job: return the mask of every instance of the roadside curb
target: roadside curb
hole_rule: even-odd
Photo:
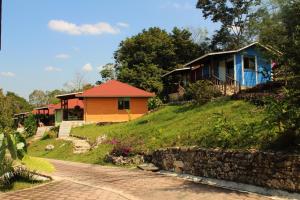
[[[262,187],[247,184],[234,182],[230,181],[221,180],[210,178],[195,176],[187,174],[179,174],[172,172],[162,170],[162,171],[157,172],[164,175],[178,178],[183,179],[194,182],[217,187],[245,193],[250,193],[259,195],[263,195],[275,200],[286,200],[284,199],[292,200],[296,200],[300,199],[300,194],[298,193],[291,193],[286,191],[280,190],[270,189]]]

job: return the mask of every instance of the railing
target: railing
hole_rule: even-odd
[[[232,93],[236,94],[237,93],[241,90],[241,86],[239,82],[235,80],[231,77],[227,75],[225,75],[226,80],[224,81],[220,79],[220,78],[212,74],[211,76],[211,80],[214,85],[225,95],[227,95],[227,93]]]

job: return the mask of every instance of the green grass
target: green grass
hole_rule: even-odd
[[[93,149],[93,150],[83,154],[77,155],[78,154],[73,154],[73,150],[72,143],[69,141],[60,140],[56,139],[46,139],[48,140],[43,140],[37,141],[31,144],[28,149],[28,154],[32,156],[57,159],[73,161],[87,163],[100,164],[104,164],[103,157],[109,152],[110,152],[112,147],[109,145],[103,145],[99,148]],[[45,148],[48,144],[51,144],[55,146],[54,150],[50,151],[46,151]]]
[[[46,182],[35,181],[31,182],[31,181],[22,180],[18,180],[13,183],[12,188],[6,189],[4,189],[0,188],[0,191],[3,192],[8,192],[20,190],[29,188],[40,185],[40,184],[44,184]]]
[[[26,154],[22,160],[22,163],[31,171],[35,171],[43,173],[43,172],[50,173],[54,171],[55,169],[53,165],[46,160],[41,158],[32,157],[27,155]]]
[[[67,141],[51,139],[38,141],[29,146],[29,154],[33,156],[99,164],[105,164],[103,160],[104,156],[112,150],[113,146],[110,141],[115,140],[131,147],[136,152],[148,152],[160,148],[176,146],[188,146],[195,145],[208,148],[239,149],[247,149],[251,148],[260,149],[273,137],[269,130],[264,127],[262,121],[266,118],[266,114],[262,107],[258,107],[247,102],[230,100],[226,98],[220,98],[220,99],[206,104],[202,106],[184,105],[166,106],[157,111],[135,120],[129,122],[103,126],[89,125],[72,129],[72,135],[87,137],[91,143],[94,143],[99,136],[106,135],[108,139],[107,144],[102,144],[88,153],[77,155],[73,154],[72,144]],[[56,148],[52,151],[48,152],[44,150],[47,144],[53,144]]]
[[[89,125],[72,129],[72,135],[88,137],[90,141],[94,142],[96,138],[102,135],[106,135],[111,139],[116,139],[123,142],[130,143],[138,150],[152,150],[163,147],[196,145],[204,147],[241,148],[259,148],[263,142],[266,132],[261,125],[261,121],[267,116],[262,108],[243,101],[234,101],[224,98],[218,100],[202,106],[185,105],[175,106],[166,106],[158,111],[131,122],[104,126]]]

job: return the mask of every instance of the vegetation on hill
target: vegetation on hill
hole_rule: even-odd
[[[186,105],[166,106],[158,111],[150,114],[139,119],[127,123],[123,123],[105,126],[89,125],[72,129],[72,134],[78,136],[87,137],[91,142],[95,142],[97,137],[105,135],[111,140],[116,140],[125,143],[138,152],[149,151],[162,147],[179,146],[184,146],[197,145],[203,147],[207,147],[214,148],[218,147],[227,149],[234,148],[263,148],[269,140],[275,137],[271,131],[263,127],[261,123],[267,115],[262,108],[255,106],[243,101],[234,101],[221,98],[222,99],[206,104],[202,106]]]

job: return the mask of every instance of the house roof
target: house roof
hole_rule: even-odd
[[[177,69],[174,70],[167,73],[161,76],[163,77],[175,72],[175,71],[179,71],[184,69],[185,70],[190,70],[190,67],[188,67],[189,65],[194,63],[195,62],[199,61],[207,57],[217,55],[230,54],[239,52],[252,46],[257,45],[269,51],[273,52],[278,55],[282,54],[282,53],[276,50],[270,46],[265,46],[258,42],[255,42],[248,45],[236,50],[224,51],[220,52],[216,52],[208,53],[187,63],[183,65],[183,68]],[[200,67],[196,67],[191,70],[193,70],[198,68]]]
[[[61,109],[61,103],[57,103],[59,104],[50,104],[44,107],[36,108],[31,112],[34,114],[38,114],[38,111],[41,110],[45,110],[49,111],[49,115],[53,115],[55,111],[56,110]],[[82,100],[76,99],[69,99],[68,102],[68,107],[69,109],[73,109],[77,106],[78,106],[83,109],[84,105]],[[41,113],[43,113],[42,111]],[[47,113],[48,115],[48,112]]]
[[[185,67],[183,68],[175,69],[166,73],[167,74],[165,74],[161,76],[164,77],[175,72],[180,71],[190,70],[190,67]]]
[[[70,93],[58,95],[54,96],[59,99],[73,99],[77,97],[75,96],[83,93],[81,92],[73,92],[75,93]]]
[[[132,86],[125,83],[120,82],[116,80],[110,80],[105,83],[99,85],[85,91],[81,94],[75,96],[80,97],[152,97],[156,95],[154,94]]]

